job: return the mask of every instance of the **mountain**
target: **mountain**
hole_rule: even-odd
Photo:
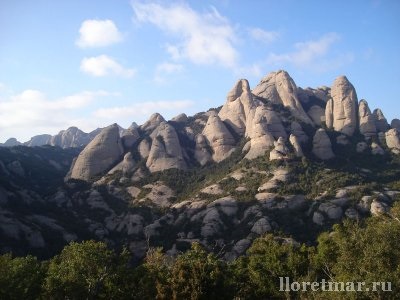
[[[113,247],[127,245],[137,259],[142,259],[149,246],[161,246],[171,255],[189,248],[191,243],[198,241],[208,250],[221,253],[225,259],[231,260],[245,252],[255,238],[269,232],[295,241],[313,244],[319,233],[346,219],[358,220],[374,215],[387,213],[394,202],[400,199],[400,145],[399,120],[395,119],[389,124],[380,108],[371,112],[366,100],[359,100],[355,88],[345,76],[336,77],[331,87],[299,88],[288,73],[283,70],[267,74],[253,90],[246,79],[239,79],[228,93],[225,103],[221,107],[189,116],[182,114],[168,121],[156,112],[141,126],[134,124],[127,129],[122,129],[115,123],[91,135],[72,127],[54,137],[44,136],[50,146],[32,148],[21,146],[0,149],[0,239],[5,242],[0,245],[0,252],[12,251],[19,255],[31,253],[44,257],[52,256],[71,240],[83,240],[91,238],[105,241]]]
[[[12,147],[20,145],[22,145],[22,143],[21,143],[15,138],[10,138],[4,143],[0,143],[0,147]]]
[[[76,127],[72,127],[61,131],[56,135],[52,136],[48,134],[44,134],[33,136],[28,142],[22,143],[13,138],[8,139],[4,144],[0,144],[0,147],[12,147],[20,145],[24,145],[30,147],[34,147],[47,145],[56,146],[63,148],[77,148],[86,146],[102,129],[99,128],[89,133],[86,133]],[[122,132],[125,130],[121,128]]]

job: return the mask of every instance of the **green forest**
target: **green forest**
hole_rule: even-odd
[[[389,214],[371,217],[358,222],[348,220],[334,226],[331,232],[323,232],[318,238],[316,245],[298,244],[289,239],[268,235],[256,239],[245,255],[230,262],[222,260],[219,254],[207,253],[199,243],[193,243],[190,250],[175,257],[167,256],[161,248],[150,248],[144,260],[139,263],[132,262],[128,249],[113,250],[104,243],[91,240],[70,243],[57,255],[49,260],[40,261],[34,256],[14,257],[10,254],[0,255],[0,299],[250,299],[400,299],[400,244],[398,240],[400,233],[400,203],[396,203]],[[336,292],[332,291],[280,291],[279,277],[289,277],[290,281],[305,282],[318,282],[322,280],[340,282],[365,282],[367,287],[373,282],[391,282],[391,291]]]

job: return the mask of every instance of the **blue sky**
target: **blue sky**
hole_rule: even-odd
[[[299,87],[331,85],[336,76],[345,74],[356,88],[359,99],[367,99],[371,109],[380,107],[389,121],[400,116],[397,102],[400,94],[400,0],[329,1],[299,1],[291,0],[269,1],[243,1],[223,0],[217,1],[63,0],[0,0],[0,143],[13,136],[24,142],[34,135],[44,133],[54,134],[73,125],[87,131],[116,122],[125,127],[134,121],[141,125],[153,112],[160,112],[167,120],[181,112],[192,114],[222,105],[227,94],[238,78],[247,78],[252,88],[269,72],[280,69],[286,69]]]

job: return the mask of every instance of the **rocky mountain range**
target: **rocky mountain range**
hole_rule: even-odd
[[[116,248],[126,244],[139,260],[150,246],[161,246],[172,255],[189,247],[192,242],[198,241],[211,251],[222,251],[226,259],[230,260],[244,253],[256,237],[268,232],[283,236],[293,243],[298,241],[313,243],[318,233],[346,218],[357,219],[388,212],[393,202],[400,198],[400,120],[396,119],[389,124],[380,108],[371,111],[366,100],[358,98],[355,88],[345,76],[336,77],[331,87],[299,88],[287,72],[278,71],[267,74],[253,90],[246,79],[239,80],[227,94],[226,102],[221,107],[189,116],[182,114],[168,121],[156,112],[141,127],[134,124],[127,129],[122,129],[116,124],[86,134],[74,126],[54,136],[36,136],[23,146],[14,139],[7,141],[0,150],[0,241],[0,252],[12,251],[18,254],[33,253],[42,257],[52,256],[68,241],[92,238],[105,241]]]

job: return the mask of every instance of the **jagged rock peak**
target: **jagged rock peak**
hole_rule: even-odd
[[[396,128],[399,132],[400,130],[400,120],[398,119],[393,119],[391,123],[391,127],[394,128]]]
[[[0,147],[12,147],[20,145],[22,145],[21,141],[20,143],[16,138],[9,138],[4,144],[0,144]]]
[[[233,128],[238,135],[243,135],[246,130],[246,122],[249,117],[250,111],[253,109],[254,105],[253,97],[251,93],[249,84],[246,79],[242,79],[238,81],[227,95],[227,100],[221,109],[219,113],[219,117]]]
[[[389,125],[381,109],[378,108],[373,111],[373,114],[375,118],[375,122],[376,128],[378,132],[385,132],[388,130],[389,126]]]
[[[30,141],[24,143],[24,145],[31,147],[40,146],[44,145],[49,144],[49,142],[52,136],[48,134],[43,134],[41,135],[37,135],[31,138]]]
[[[150,171],[151,172],[156,172],[168,169],[186,169],[187,165],[183,157],[182,149],[179,142],[178,136],[175,130],[168,122],[162,121],[158,127],[154,130],[150,136],[152,139],[152,143],[146,164]]]
[[[254,95],[264,98],[276,104],[282,104],[290,110],[293,116],[308,124],[313,124],[309,117],[305,112],[298,98],[297,93],[298,88],[297,87],[293,80],[287,72],[282,70],[278,70],[280,71],[270,73],[260,81],[260,82],[252,91]]]
[[[232,89],[228,92],[227,97],[227,102],[232,102],[234,101],[241,96],[244,92],[251,93],[250,88],[249,82],[245,79],[242,79],[238,80]]]
[[[359,127],[360,133],[364,135],[366,137],[370,137],[375,136],[377,132],[375,124],[375,118],[373,114],[372,116],[370,109],[366,100],[362,99],[359,104]]]
[[[112,167],[121,157],[123,153],[122,145],[119,133],[119,127],[116,123],[103,129],[85,148],[79,155],[76,160],[71,169],[70,178],[85,180],[87,181],[93,179],[93,177],[106,171]]]
[[[358,122],[358,115],[357,111],[358,107],[358,103],[356,91],[353,85],[349,81],[346,76],[338,76],[335,80],[332,86],[331,91],[331,100],[328,101],[326,111],[326,122],[328,128],[332,128],[347,135],[352,136],[357,128]]]
[[[91,138],[89,135],[76,127],[72,126],[74,127],[70,127],[66,130],[64,130],[60,131],[57,135],[51,137],[49,143],[50,145],[54,146],[58,146],[64,148],[74,147],[78,147],[86,145],[90,142]]]
[[[400,152],[400,132],[395,128],[388,130],[385,134],[386,143],[389,149],[391,149],[395,154],[399,154]]]
[[[159,126],[161,122],[165,122],[165,120],[162,115],[158,113],[153,113],[155,114],[152,114],[148,121],[146,121],[142,126],[141,124],[141,129],[145,131],[152,131],[157,127]]]
[[[182,113],[172,118],[171,121],[173,121],[179,123],[184,123],[188,121],[188,118],[186,114],[184,113]]]

